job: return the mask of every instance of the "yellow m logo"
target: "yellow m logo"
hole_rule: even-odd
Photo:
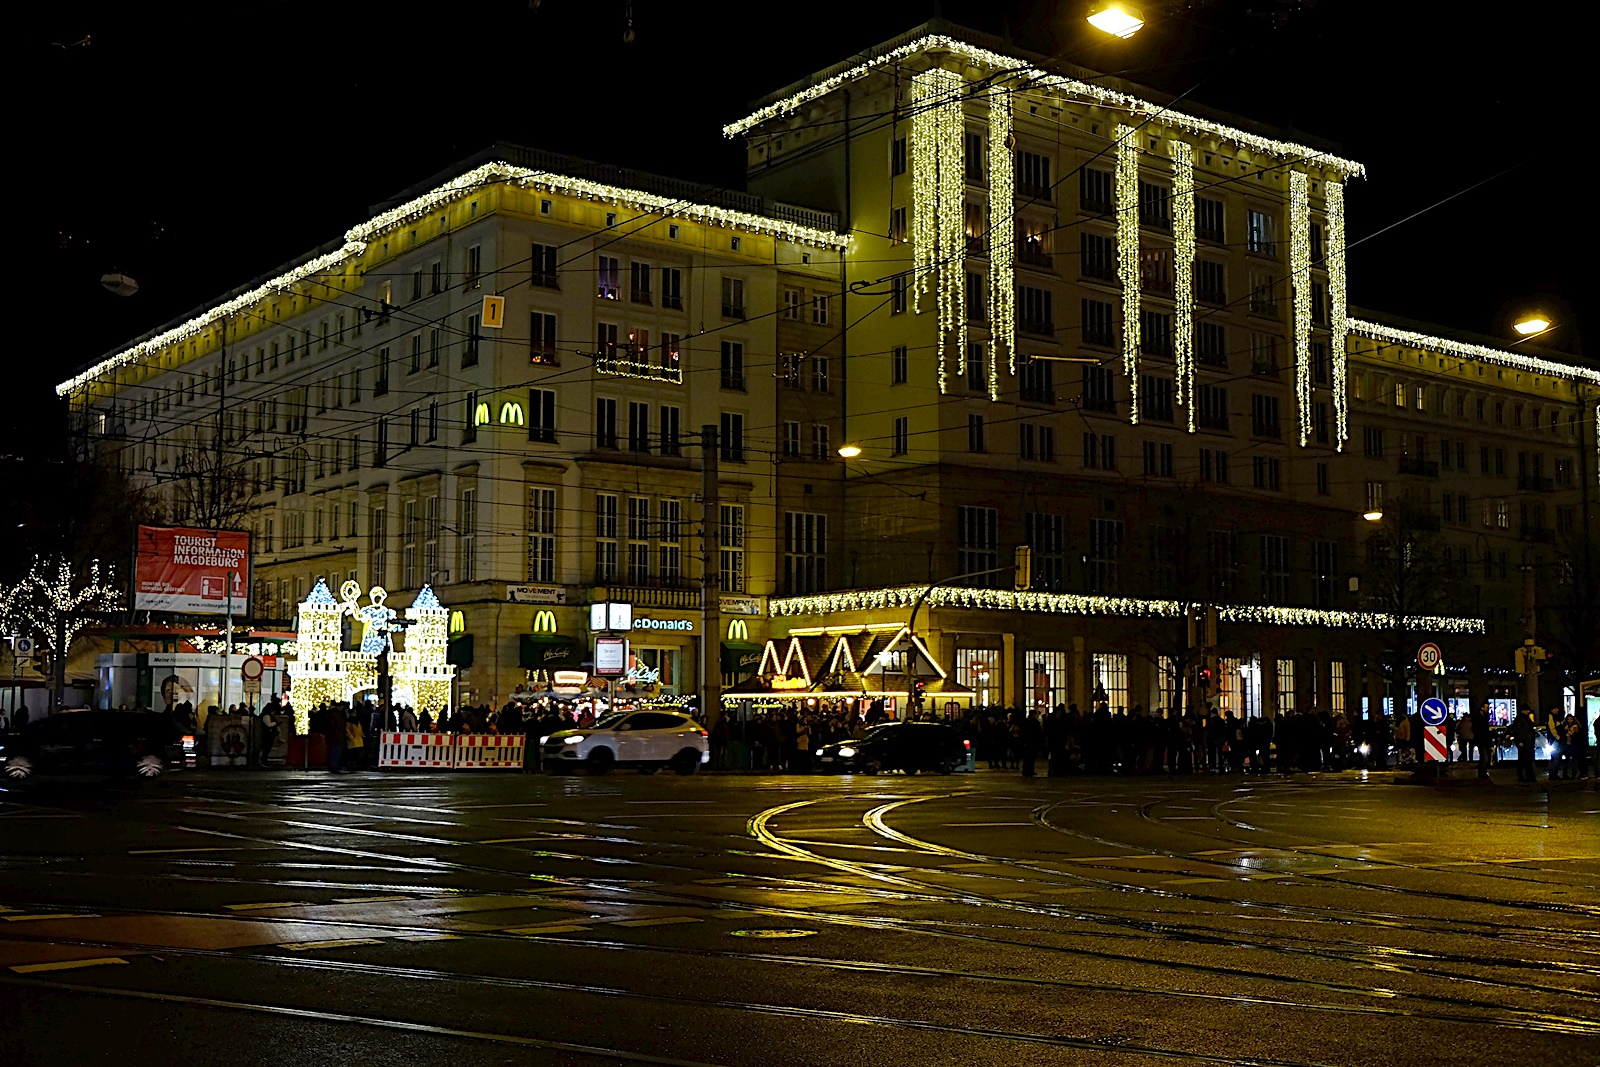
[[[501,425],[521,426],[525,425],[525,417],[523,408],[519,403],[508,401],[503,403],[500,410],[499,419]]]
[[[727,636],[730,641],[749,641],[747,621],[739,619],[730,621],[727,630]]]
[[[533,622],[533,633],[538,634],[557,634],[557,622],[553,611],[546,609],[542,609],[536,612]]]

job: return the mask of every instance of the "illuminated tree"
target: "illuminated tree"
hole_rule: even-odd
[[[117,610],[122,594],[114,583],[114,570],[93,560],[81,569],[62,557],[36,556],[27,575],[15,585],[0,585],[0,622],[10,634],[34,637],[47,656],[52,682],[52,707],[59,710],[64,683],[66,658],[73,643],[82,631],[106,613]]]

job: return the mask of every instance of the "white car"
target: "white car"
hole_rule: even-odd
[[[643,710],[608,714],[586,729],[566,730],[541,738],[541,753],[546,769],[558,772],[582,765],[591,773],[603,775],[619,764],[635,766],[649,774],[667,765],[680,775],[691,775],[710,760],[708,733],[697,722],[685,715],[669,712]]]

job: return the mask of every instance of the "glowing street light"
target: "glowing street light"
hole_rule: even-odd
[[[1551,326],[1551,322],[1542,315],[1535,313],[1524,316],[1514,324],[1515,331],[1524,337],[1530,337],[1547,331]]]
[[[1101,31],[1122,39],[1127,39],[1139,31],[1145,24],[1141,10],[1120,0],[1106,0],[1106,2],[1097,3],[1087,17],[1089,24]]]
[[[1381,509],[1376,507],[1367,511],[1363,514],[1363,518],[1367,521],[1375,523],[1380,521],[1384,518],[1384,513]]]
[[[859,446],[852,444],[847,444],[837,448],[837,454],[842,457],[848,459],[857,457],[861,454],[862,450]]]

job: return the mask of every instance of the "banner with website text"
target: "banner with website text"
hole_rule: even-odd
[[[138,526],[133,596],[134,609],[197,614],[247,616],[249,604],[250,533],[245,531]]]

